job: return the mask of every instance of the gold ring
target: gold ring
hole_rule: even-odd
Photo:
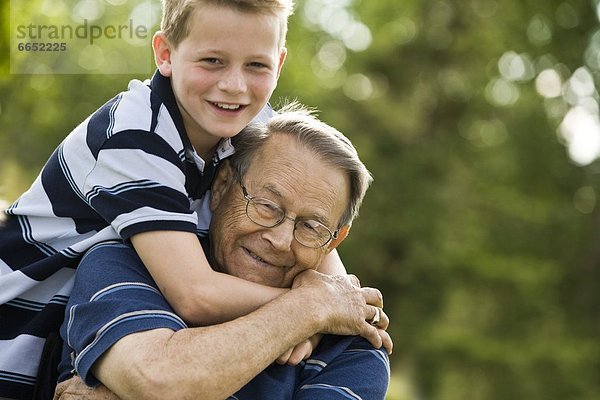
[[[379,324],[380,320],[380,309],[379,307],[375,307],[375,309],[376,311],[374,316],[373,317],[368,323],[374,326],[376,326]]]

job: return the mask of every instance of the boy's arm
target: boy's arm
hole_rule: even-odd
[[[247,281],[226,274],[213,271],[195,234],[181,231],[152,231],[134,235],[131,239],[132,244],[162,293],[176,313],[189,324],[195,326],[203,326],[221,323],[248,314],[287,291],[287,289],[274,288]]]
[[[347,272],[338,253],[336,249],[334,249],[327,254],[323,259],[318,271],[324,274],[333,276],[336,275],[346,275]]]
[[[296,365],[310,356],[319,343],[323,336],[320,332],[299,343],[285,353],[279,356],[276,362],[283,365],[283,364]],[[325,255],[320,266],[319,266],[318,271],[324,274],[332,276],[339,275],[347,275],[347,272],[335,247],[334,249]]]

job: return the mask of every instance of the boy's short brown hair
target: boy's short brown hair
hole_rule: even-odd
[[[163,14],[161,24],[161,29],[165,35],[170,44],[176,48],[187,36],[190,30],[189,22],[193,11],[202,6],[211,5],[221,7],[226,7],[243,12],[254,13],[269,13],[278,16],[280,20],[280,40],[279,45],[280,49],[284,47],[287,33],[287,24],[288,18],[293,12],[293,0],[162,0],[163,6]]]

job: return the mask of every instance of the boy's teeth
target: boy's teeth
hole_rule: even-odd
[[[240,105],[227,104],[221,103],[213,103],[218,107],[223,109],[232,110],[236,110],[240,108]]]

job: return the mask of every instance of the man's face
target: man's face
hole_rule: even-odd
[[[223,272],[251,281],[274,287],[290,287],[295,275],[307,269],[317,269],[328,250],[328,245],[316,249],[303,246],[293,236],[294,222],[286,218],[281,224],[271,228],[262,227],[251,221],[245,213],[246,203],[239,182],[230,167],[221,168],[213,186],[211,203],[213,217],[210,229],[213,262]],[[293,137],[283,134],[274,134],[265,144],[242,180],[250,196],[265,198],[279,205],[290,219],[311,219],[321,222],[333,232],[337,227],[349,197],[349,184],[347,176],[339,169],[333,168],[297,142]]]
[[[278,76],[285,57],[285,50],[279,49],[280,35],[279,19],[275,15],[242,12],[226,7],[204,5],[191,15],[189,35],[175,48],[168,45],[162,53],[167,55],[159,65],[160,72],[165,76],[170,76],[175,96],[183,117],[185,127],[192,143],[200,152],[211,148],[220,138],[233,136],[238,133],[256,116],[266,103],[275,88]]]

